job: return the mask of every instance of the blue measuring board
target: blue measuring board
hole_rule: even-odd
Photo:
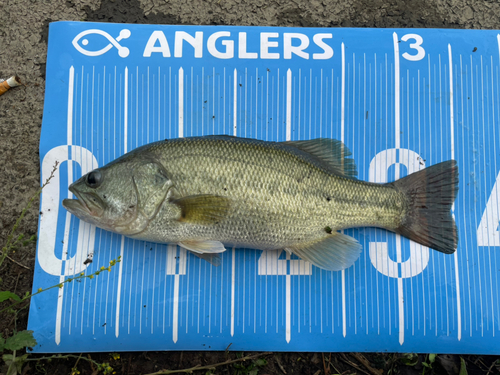
[[[230,350],[315,351],[380,351],[500,354],[500,36],[498,31],[411,29],[361,29],[180,26],[63,22],[50,24],[45,105],[40,148],[42,182],[48,178],[56,161],[60,163],[54,177],[42,192],[38,247],[33,290],[50,287],[82,273],[90,275],[121,255],[122,262],[92,279],[84,278],[36,295],[32,300],[28,325],[38,342],[34,352],[71,352],[153,350],[224,350],[231,344]],[[174,245],[147,243],[110,233],[80,221],[65,211],[60,202],[70,196],[69,184],[92,169],[102,166],[136,147],[159,139],[221,134],[277,141],[310,139],[324,137],[342,140],[352,151],[362,180],[384,183],[444,160],[457,159],[460,172],[460,190],[453,209],[460,237],[457,253],[447,256],[380,229],[368,228],[346,230],[364,246],[361,257],[352,267],[338,273],[322,270],[284,251],[261,252],[250,249],[227,249],[218,268]]]

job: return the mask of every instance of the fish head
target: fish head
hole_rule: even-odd
[[[70,185],[69,189],[77,199],[64,199],[62,204],[68,211],[82,220],[95,225],[103,229],[129,236],[138,234],[145,230],[150,221],[154,219],[172,187],[171,182],[161,164],[149,158],[139,157],[127,157],[115,161],[101,168],[96,169],[88,173]]]

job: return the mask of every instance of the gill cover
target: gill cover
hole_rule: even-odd
[[[155,217],[164,201],[172,185],[171,181],[167,176],[166,172],[162,166],[158,163],[150,161],[135,168],[133,175],[133,180],[137,198],[137,206],[140,213],[143,217],[149,220]]]

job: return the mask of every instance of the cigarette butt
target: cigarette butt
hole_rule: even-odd
[[[20,78],[16,76],[13,76],[5,80],[1,80],[0,83],[0,95],[4,94],[7,91],[11,88],[14,87],[21,85],[21,83]]]

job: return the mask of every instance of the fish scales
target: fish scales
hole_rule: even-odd
[[[311,164],[289,150],[290,146],[267,147],[259,142],[245,140],[229,142],[222,140],[204,138],[160,143],[152,147],[150,151],[165,165],[169,165],[169,173],[174,184],[183,195],[213,194],[230,198],[232,203],[228,217],[217,226],[218,236],[223,243],[267,249],[276,249],[290,246],[296,242],[325,236],[324,227],[329,226],[334,230],[358,226],[376,225],[383,226],[395,222],[396,211],[389,208],[396,205],[390,199],[397,200],[398,194],[394,189],[379,185],[375,185],[331,174],[317,166]],[[203,228],[193,227],[184,230],[192,230],[203,238]],[[162,233],[168,231],[163,222],[157,227]],[[374,206],[375,202],[386,202],[383,206]],[[216,228],[204,228],[211,232]]]

